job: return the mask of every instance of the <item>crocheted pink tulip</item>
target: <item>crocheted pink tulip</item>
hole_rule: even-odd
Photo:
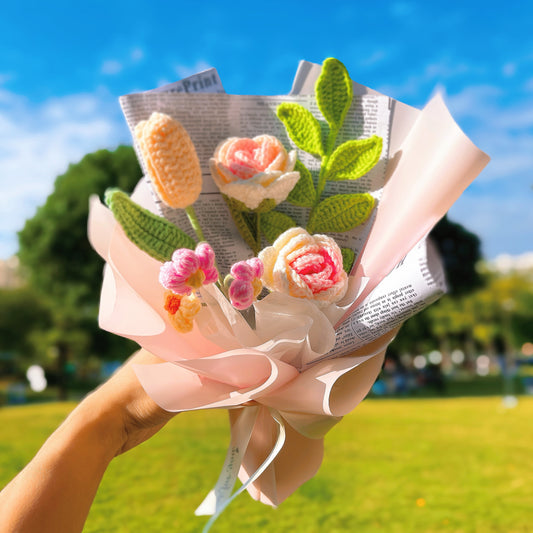
[[[191,294],[192,290],[196,290],[203,285],[215,282],[218,278],[218,271],[214,265],[215,259],[214,251],[208,243],[202,242],[197,245],[195,251],[184,248],[178,249],[173,253],[171,261],[165,263],[161,266],[159,278],[160,283],[167,289],[177,294],[187,295]]]
[[[231,303],[236,309],[243,310],[251,306],[253,302],[262,290],[262,284],[260,279],[263,273],[263,265],[260,259],[253,258],[248,260],[239,262],[234,264],[231,269],[231,275],[235,278],[231,283],[228,293]]]

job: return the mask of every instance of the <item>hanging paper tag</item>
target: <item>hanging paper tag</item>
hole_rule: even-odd
[[[244,447],[235,449],[233,442],[239,439],[232,439],[221,474],[214,489],[208,495],[195,512],[196,516],[212,514],[201,533],[207,533],[220,515],[231,502],[243,492],[262,474],[275,459],[285,443],[286,433],[284,422],[278,411],[270,410],[272,416],[279,426],[279,431],[276,443],[267,458],[240,488],[234,494],[230,495],[238,473],[242,459],[249,441],[258,411],[258,407],[251,408],[247,407],[234,426],[233,433],[243,433],[241,437],[245,437],[249,423],[249,433]],[[253,409],[254,413],[242,420],[248,409]]]
[[[212,515],[218,512],[230,496],[236,481],[243,457],[248,445],[259,408],[260,407],[245,407],[236,422],[232,429],[232,437],[220,475],[215,486],[196,510],[195,515],[199,516]]]

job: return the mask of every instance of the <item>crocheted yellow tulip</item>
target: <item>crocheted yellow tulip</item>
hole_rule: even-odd
[[[161,200],[170,207],[183,209],[193,204],[199,196],[202,186],[202,176],[199,161],[193,144],[185,128],[177,121],[163,113],[154,112],[147,121],[140,121],[135,128],[135,137],[137,141],[145,163],[147,171],[152,181],[155,190]]]

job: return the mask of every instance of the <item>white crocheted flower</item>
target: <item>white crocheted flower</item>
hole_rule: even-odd
[[[298,181],[300,175],[294,168],[296,161],[296,154],[294,150],[288,153],[277,138],[267,135],[261,135],[252,139],[232,137],[219,144],[215,151],[214,157],[210,161],[210,167],[213,178],[222,193],[243,203],[250,210],[256,209],[264,199],[272,199],[277,204],[285,200]]]

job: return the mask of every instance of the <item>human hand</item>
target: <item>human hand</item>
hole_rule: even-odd
[[[159,431],[176,413],[166,411],[160,407],[149,397],[140,384],[133,370],[133,364],[156,364],[164,361],[145,350],[141,349],[130,357],[110,379],[93,392],[78,406],[77,411],[98,409],[105,413],[112,421],[111,429],[114,433],[115,456],[121,454],[143,442]]]

